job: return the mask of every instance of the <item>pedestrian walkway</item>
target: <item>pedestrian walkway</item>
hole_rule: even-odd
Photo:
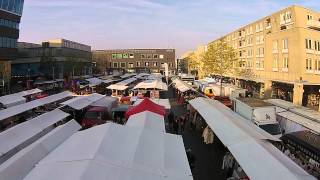
[[[216,137],[213,144],[207,145],[203,142],[202,133],[201,131],[192,131],[189,126],[189,123],[187,123],[184,132],[182,132],[182,136],[184,141],[184,144],[186,149],[190,148],[195,156],[196,161],[195,162],[195,167],[193,171],[194,180],[199,180],[226,179],[225,174],[221,172],[222,162],[222,158],[224,154],[224,148],[220,141]],[[180,104],[176,102],[174,90],[170,86],[168,96],[170,100],[172,110],[176,116],[180,116],[186,113],[186,106]]]

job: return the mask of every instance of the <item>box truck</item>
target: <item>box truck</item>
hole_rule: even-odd
[[[246,119],[252,122],[258,126],[262,129],[278,138],[280,138],[282,135],[279,123],[276,119],[276,107],[259,99],[251,98],[238,98],[234,99],[234,111],[236,112]]]

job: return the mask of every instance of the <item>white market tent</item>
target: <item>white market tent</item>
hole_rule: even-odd
[[[138,75],[135,73],[127,73],[125,74],[121,76],[119,76],[123,79],[127,78]]]
[[[116,90],[126,90],[129,86],[122,85],[118,84],[113,84],[109,86],[108,85],[107,89]]]
[[[0,121],[4,120],[5,119],[19,114],[35,108],[41,106],[54,102],[61,100],[65,98],[73,96],[72,95],[72,93],[68,91],[67,91],[60,93],[49,96],[22,104],[14,106],[11,107],[0,111]]]
[[[150,74],[146,73],[141,73],[135,76],[137,79],[143,79],[147,78]]]
[[[35,89],[33,89],[24,91],[17,93],[7,95],[3,96],[0,97],[0,103],[4,105],[6,108],[11,107],[17,105],[22,104],[26,102],[26,99],[23,97],[26,96],[31,95],[42,92],[43,91],[37,88]]]
[[[131,78],[127,79],[117,83],[115,84],[124,85],[125,86],[131,83],[136,81],[138,79],[134,77]]]
[[[320,134],[320,123],[309,119],[302,116],[301,116],[289,111],[283,111],[285,112],[280,112],[276,114],[280,116],[281,117],[286,118],[288,120],[298,124],[318,134]],[[290,133],[288,132],[286,131],[286,133]],[[300,129],[299,127],[296,128]]]
[[[20,151],[2,164],[0,166],[0,175],[1,179],[19,180],[24,178],[41,159],[42,159],[58,146],[73,134],[78,131],[81,127],[75,120],[71,120],[65,124],[58,127],[53,130],[30,145]]]
[[[164,117],[158,114],[149,111],[145,111],[137,114],[131,115],[127,121],[126,126],[143,128],[148,129],[153,131],[165,133],[165,126]]]
[[[41,137],[41,133],[45,133],[46,129],[50,127],[54,124],[64,119],[70,115],[58,109],[57,109],[41,115],[25,122],[17,125],[5,131],[0,133],[0,160],[5,158],[14,151],[18,151],[29,143],[35,140],[40,137]]]
[[[156,104],[160,105],[165,107],[166,110],[171,109],[171,107],[169,99],[156,99],[150,98],[150,100]],[[135,100],[135,101],[133,105],[134,106],[136,106],[141,103],[144,99],[142,99],[136,98],[138,99],[133,99],[131,100]]]
[[[166,83],[164,83],[160,80],[156,80],[158,79],[154,80],[147,80],[139,83],[133,88],[134,90],[143,89],[145,90],[148,89],[160,90],[167,91],[168,89],[168,87]]]
[[[267,102],[285,109],[298,115],[302,116],[306,118],[308,118],[319,123],[320,123],[320,112],[314,110],[301,106],[294,105],[293,103],[284,100],[278,99],[266,99],[268,100],[264,100]]]
[[[188,86],[183,82],[177,78],[175,79],[171,82],[175,84],[175,88],[179,90],[181,92],[185,92],[189,90],[194,90]]]
[[[111,83],[117,80],[109,79],[105,79],[107,80],[102,80],[102,82],[106,84]]]
[[[89,86],[91,87],[100,85],[103,81],[101,79],[97,78],[90,78],[85,80],[89,82]]]
[[[83,109],[89,106],[93,103],[105,97],[106,96],[96,93],[91,94],[86,96],[79,96],[69,100],[62,103],[60,104],[65,105],[66,105],[74,109],[79,110]]]
[[[192,179],[192,175],[185,152],[183,141],[181,136],[170,134],[155,132],[149,130],[110,123],[98,126],[82,131],[76,133],[58,147],[42,160],[36,166],[23,180],[54,180],[58,179],[63,180],[85,180],[89,179],[100,180],[165,180],[185,180]]]
[[[262,131],[256,126],[251,123],[251,125],[239,115],[226,107],[218,101],[204,98],[197,98],[190,101],[190,104],[198,111],[221,141],[229,150],[246,173],[250,179],[258,179],[262,180],[277,179],[285,180],[302,179],[316,179],[310,175],[270,143],[268,140],[277,140],[277,139]]]

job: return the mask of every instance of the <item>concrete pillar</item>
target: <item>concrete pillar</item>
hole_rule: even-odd
[[[303,84],[299,83],[295,83],[294,85],[293,94],[293,103],[296,105],[302,105],[303,94],[304,92],[304,88]]]
[[[272,92],[272,81],[270,81],[266,80],[264,83],[264,98],[267,99],[271,98]]]

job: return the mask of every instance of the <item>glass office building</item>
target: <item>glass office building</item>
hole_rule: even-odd
[[[24,4],[24,0],[0,0],[0,9],[6,11],[20,16],[22,15],[23,5]]]

